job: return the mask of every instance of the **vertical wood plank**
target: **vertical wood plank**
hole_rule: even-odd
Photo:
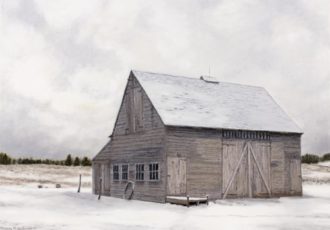
[[[250,157],[251,153],[252,152],[248,151],[248,157],[247,155],[248,159],[248,192],[249,198],[252,198],[252,185],[251,170],[251,158],[250,160],[251,156]]]

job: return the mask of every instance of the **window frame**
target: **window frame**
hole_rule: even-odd
[[[129,177],[129,164],[128,163],[124,163],[120,165],[121,173],[120,177],[121,181],[128,181]],[[125,172],[127,176],[127,178],[123,178],[124,173],[123,170],[123,166],[127,166],[127,172]]]
[[[135,181],[137,181],[141,182],[145,181],[145,171],[146,173],[145,167],[145,163],[136,163],[135,166]],[[142,166],[142,170],[138,168],[138,166]]]
[[[159,162],[152,162],[148,163],[148,180],[152,182],[156,182],[160,180],[160,166]],[[157,174],[157,178],[156,179],[152,178],[154,179],[150,178],[152,177],[152,174],[153,172],[155,177]],[[157,170],[153,169],[154,164],[155,165],[157,165]],[[152,169],[150,171],[150,165]]]
[[[121,176],[120,173],[121,175],[120,170],[120,164],[113,164],[112,167],[112,180],[115,181],[120,181]],[[115,178],[115,175],[118,174],[118,178]],[[117,171],[115,173],[115,167],[117,167]]]

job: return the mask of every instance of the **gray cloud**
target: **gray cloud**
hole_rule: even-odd
[[[78,0],[72,1],[16,0],[0,0],[0,151],[5,151],[16,155],[25,154],[60,157],[69,152],[77,154],[95,154],[105,143],[112,128],[130,68],[192,76],[197,76],[208,73],[210,66],[211,74],[225,81],[264,86],[287,112],[304,129],[303,144],[303,152],[330,152],[330,69],[328,63],[330,56],[330,3],[321,0],[309,1],[231,1],[227,0],[219,1],[129,1],[124,3],[118,0],[110,1],[101,1]]]

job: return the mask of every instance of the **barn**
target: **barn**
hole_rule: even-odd
[[[168,196],[175,197],[185,196],[194,197],[203,197],[208,196],[210,200],[231,198],[258,197],[302,196],[301,160],[301,130],[281,108],[264,88],[239,84],[220,82],[213,78],[205,76],[194,78],[138,71],[134,70],[130,72],[113,131],[108,142],[93,159],[93,193],[123,198],[128,183],[134,185],[131,199],[166,203]]]

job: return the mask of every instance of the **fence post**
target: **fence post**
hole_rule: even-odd
[[[79,182],[78,189],[77,193],[80,193],[81,185],[81,173],[79,176]]]
[[[98,199],[99,201],[101,197],[102,183],[102,179],[100,176],[99,185],[99,194]]]

